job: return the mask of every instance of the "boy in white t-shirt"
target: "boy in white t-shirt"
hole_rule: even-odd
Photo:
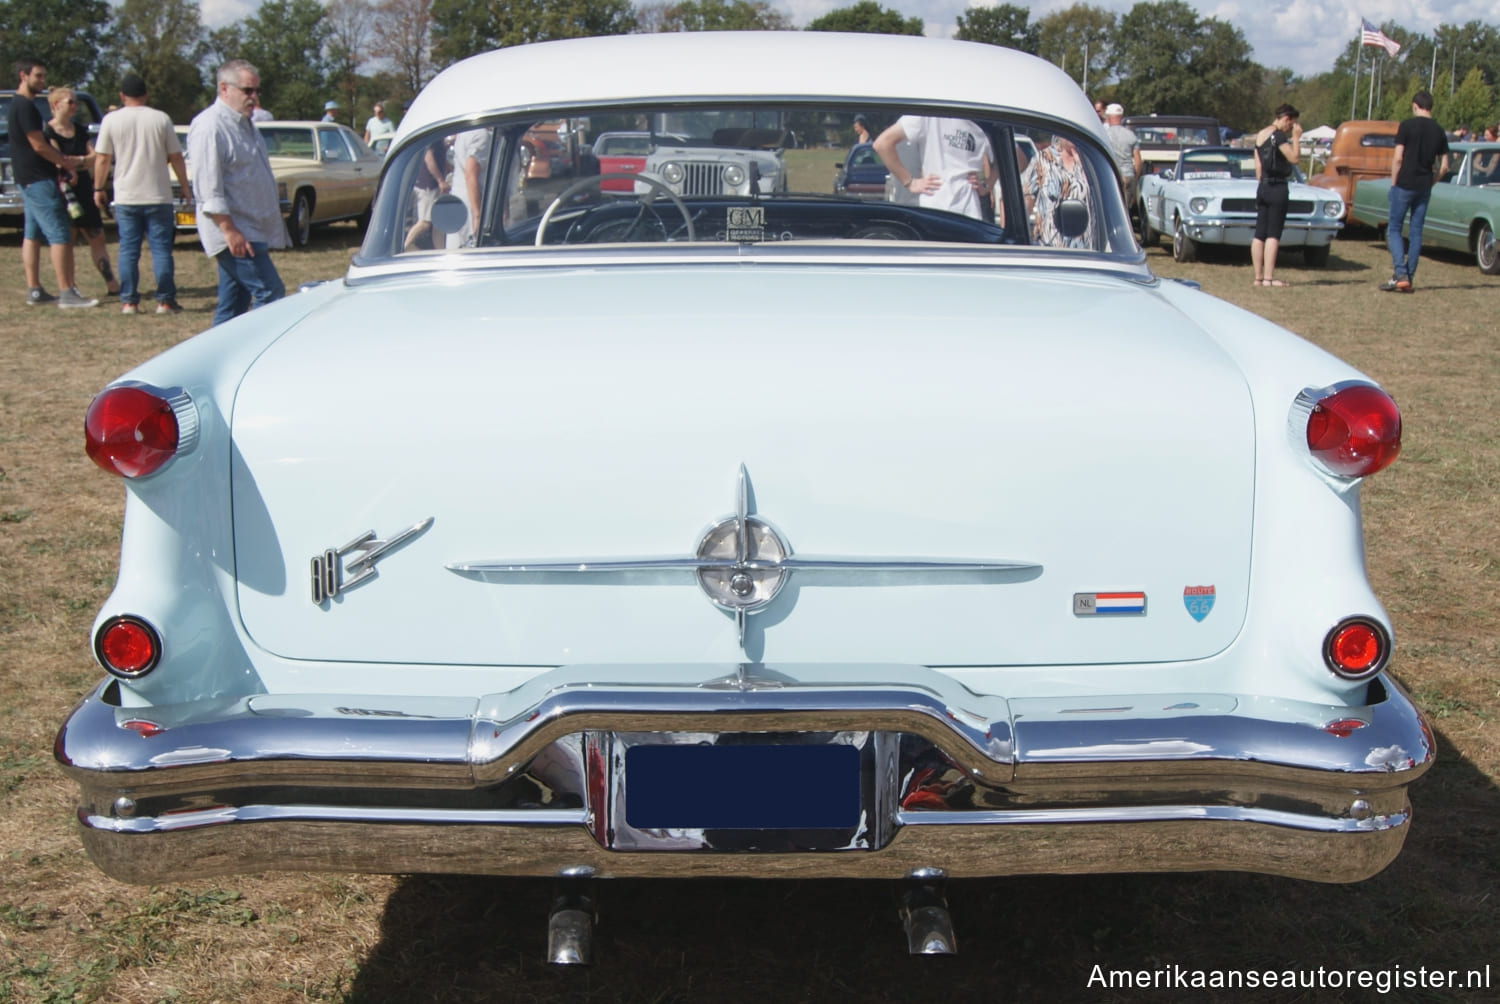
[[[899,185],[919,197],[919,205],[958,213],[977,219],[985,219],[984,201],[998,179],[989,138],[976,123],[964,119],[909,116],[901,118],[877,137],[873,146]],[[911,175],[901,162],[896,148],[902,141],[910,141],[921,149],[922,175]]]

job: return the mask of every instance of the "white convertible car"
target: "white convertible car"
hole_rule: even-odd
[[[1050,63],[988,45],[895,36],[724,32],[596,38],[508,48],[449,67],[413,103],[388,154],[367,239],[345,274],[186,341],[106,386],[86,414],[87,451],[126,494],[120,573],[91,638],[105,676],[61,727],[55,754],[82,794],[77,814],[88,853],[108,875],[142,884],[270,868],[552,876],[561,886],[548,941],[554,962],[586,960],[595,880],[618,876],[864,877],[899,881],[912,951],[952,951],[945,876],[1237,869],[1341,883],[1370,877],[1394,859],[1409,828],[1408,788],[1433,762],[1432,735],[1391,674],[1392,625],[1364,574],[1359,485],[1397,457],[1401,418],[1391,398],[1356,369],[1264,320],[1150,271],[1133,235],[1100,126],[1085,95]],[[984,217],[832,196],[822,161],[788,159],[788,193],[687,194],[653,178],[632,198],[601,193],[610,171],[571,179],[542,207],[523,197],[522,139],[537,121],[586,117],[595,131],[628,130],[664,107],[709,119],[734,112],[846,135],[855,118],[931,117],[940,181],[971,186],[974,155],[1032,140],[1041,159],[1076,147],[1078,168],[1026,172],[1005,156]],[[430,214],[448,249],[404,251],[423,152],[448,139],[480,168],[478,210],[444,194]]]
[[[1257,186],[1253,149],[1222,147],[1183,148],[1175,166],[1140,178],[1141,243],[1150,246],[1163,234],[1170,238],[1173,256],[1179,262],[1193,261],[1201,244],[1249,247],[1255,230]],[[1331,242],[1342,227],[1343,202],[1335,192],[1305,184],[1299,172],[1289,184],[1289,203],[1280,247],[1302,250],[1305,264],[1316,268],[1327,264]]]

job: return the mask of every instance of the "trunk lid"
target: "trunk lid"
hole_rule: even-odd
[[[298,659],[491,665],[740,661],[1024,665],[1180,660],[1208,657],[1230,644],[1243,621],[1250,557],[1255,446],[1250,395],[1240,371],[1215,342],[1146,287],[1106,276],[875,269],[679,267],[485,273],[451,284],[427,277],[381,280],[330,301],[269,348],[247,372],[234,403],[232,477],[239,603],[245,629],[266,651]],[[749,511],[777,526],[794,555],[1034,561],[1041,572],[793,573],[769,607],[748,618],[744,649],[734,616],[712,605],[690,567],[684,571],[472,576],[447,567],[470,562],[694,556],[706,527],[736,510],[739,466],[749,473]],[[432,523],[380,558],[370,579],[317,605],[310,588],[312,561],[371,530],[382,540],[430,518]],[[1145,613],[1079,614],[1077,595],[1144,592]]]

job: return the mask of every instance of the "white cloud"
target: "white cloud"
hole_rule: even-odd
[[[204,25],[212,30],[240,20],[255,12],[260,5],[260,0],[200,0],[200,17]]]

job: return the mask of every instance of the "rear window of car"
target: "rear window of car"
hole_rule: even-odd
[[[649,152],[652,144],[648,135],[640,136],[610,136],[602,137],[594,144],[596,155],[625,156],[636,156],[643,155]]]
[[[611,244],[860,242],[866,248],[886,241],[904,253],[921,243],[997,249],[1022,246],[1139,256],[1108,153],[1089,129],[967,109],[812,103],[738,103],[697,102],[640,108],[579,108],[541,120],[514,115],[453,125],[406,138],[388,160],[362,260],[435,252]],[[884,199],[856,200],[835,191],[834,169],[847,155],[857,115],[864,115],[877,136],[893,128],[889,153],[915,177],[925,176],[923,143],[951,174],[920,197],[897,186]],[[601,167],[599,158],[627,152],[646,159],[642,171],[626,176]],[[558,148],[542,156],[534,141],[543,132],[557,137]],[[850,166],[881,165],[878,150],[867,147]]]
[[[1395,134],[1383,134],[1367,133],[1360,137],[1360,146],[1364,147],[1383,148],[1394,148],[1395,144]]]
[[[274,156],[316,160],[318,155],[312,131],[304,128],[280,127],[259,127],[266,144],[269,155]]]

